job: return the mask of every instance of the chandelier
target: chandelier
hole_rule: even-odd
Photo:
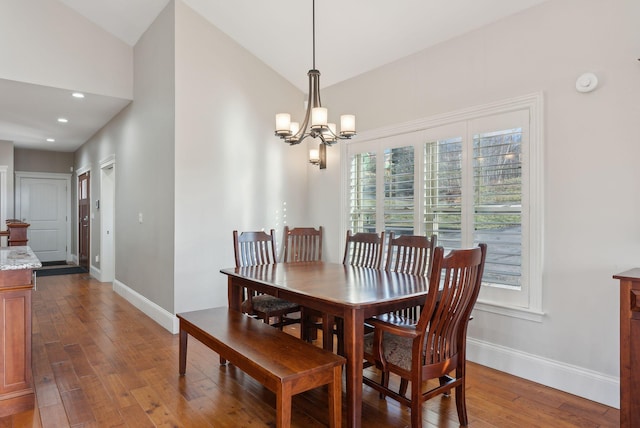
[[[298,122],[292,122],[290,114],[286,113],[276,113],[276,126],[275,135],[291,145],[299,144],[308,137],[321,139],[319,150],[314,152],[325,152],[325,145],[331,145],[342,139],[348,139],[355,135],[355,115],[342,115],[340,119],[340,130],[338,134],[335,123],[328,123],[328,109],[321,106],[319,78],[321,73],[315,68],[315,0],[312,1],[313,67],[307,74],[309,78],[308,95],[305,116],[301,126]],[[322,165],[317,155],[310,159],[310,163]]]

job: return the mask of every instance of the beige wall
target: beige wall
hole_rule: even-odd
[[[15,171],[30,172],[64,173],[68,174],[73,172],[74,158],[74,153],[68,152],[56,152],[40,150],[32,150],[16,148],[14,151],[14,159]]]
[[[302,94],[280,76],[179,0],[176,4],[176,88],[175,205],[175,311],[179,312],[227,304],[226,278],[218,272],[221,268],[233,266],[232,230],[277,229],[279,241],[285,224],[306,224],[307,210],[305,201],[307,161],[305,147],[289,147],[273,135],[274,116],[279,111],[294,111],[302,108]]]
[[[616,405],[617,399],[618,353],[618,287],[611,275],[640,264],[640,198],[637,189],[640,177],[637,123],[640,116],[640,40],[637,36],[638,2],[627,0],[554,0],[517,15],[324,90],[323,102],[356,113],[360,132],[540,91],[545,95],[544,224],[543,319],[540,323],[478,310],[470,327],[470,356],[486,364],[557,387],[571,386],[571,392]],[[330,147],[327,174],[314,174],[310,181],[309,194],[319,196],[309,200],[312,219],[334,229],[340,229],[340,152]],[[593,93],[578,93],[575,88],[576,78],[586,71],[598,74],[601,84]]]
[[[0,140],[0,166],[6,166],[7,170],[6,177],[7,181],[6,185],[7,189],[6,202],[7,205],[5,211],[6,218],[15,218],[14,209],[14,149],[13,142]],[[5,230],[6,228],[4,224],[0,224],[0,230]]]
[[[0,70],[0,78],[11,80],[122,98],[131,99],[133,91],[133,81],[132,68],[133,52],[132,48],[109,33],[57,0],[3,0],[0,4],[0,24],[4,37],[0,37],[0,51],[2,55]]]
[[[169,313],[173,311],[174,185],[174,80],[174,8],[171,2],[141,38],[134,48],[134,101],[75,153],[75,169],[91,170],[92,212],[95,218],[91,225],[91,259],[94,270],[101,266],[94,259],[100,248],[100,217],[93,201],[100,198],[100,162],[112,155],[115,159],[115,219],[116,281]],[[141,212],[144,222],[137,221]]]

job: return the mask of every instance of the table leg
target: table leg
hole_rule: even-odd
[[[229,308],[239,311],[241,310],[242,298],[242,287],[235,282],[233,277],[229,276],[228,279],[228,304]]]
[[[187,345],[188,334],[185,330],[181,328],[180,331],[179,354],[179,374],[184,375],[186,371]]]
[[[346,369],[347,420],[346,423],[348,427],[357,428],[361,427],[362,403],[363,354],[364,326],[364,317],[362,312],[357,310],[345,311],[344,324],[344,342],[345,356],[347,360]]]

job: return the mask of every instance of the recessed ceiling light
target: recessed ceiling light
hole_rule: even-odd
[[[47,138],[46,141],[49,142],[55,142],[55,139],[53,138]]]
[[[78,98],[83,98],[86,96],[82,93],[78,92],[74,92],[72,95],[73,97]]]
[[[67,123],[68,121],[68,119],[64,118],[58,118],[57,121],[61,123]]]

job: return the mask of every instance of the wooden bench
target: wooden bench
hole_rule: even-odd
[[[276,394],[276,415],[277,427],[289,427],[291,420],[291,401],[293,395],[324,385],[328,385],[330,427],[337,427],[341,426],[341,377],[342,367],[346,360],[342,357],[314,346],[242,313],[222,307],[177,314],[180,325],[179,372],[183,376],[186,370],[187,338],[190,335],[217,353],[221,359],[225,359],[258,381]]]

